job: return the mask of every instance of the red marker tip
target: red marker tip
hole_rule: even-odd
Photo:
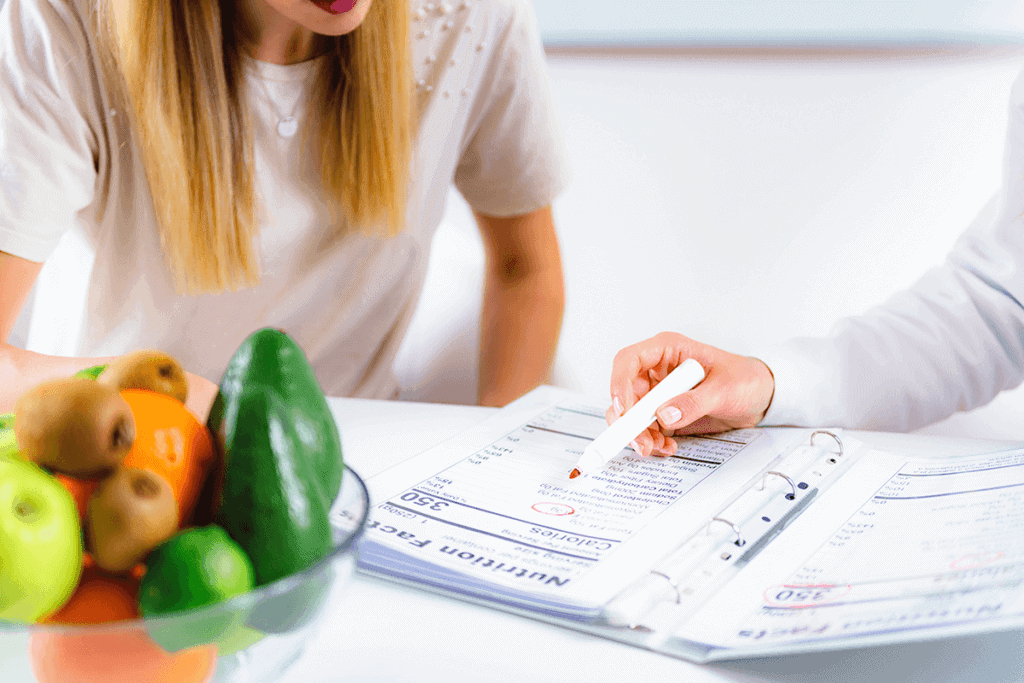
[[[581,475],[581,472],[577,469],[574,468],[571,472],[569,476],[570,479],[573,479]]]

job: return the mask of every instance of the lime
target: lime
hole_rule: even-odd
[[[266,633],[284,634],[293,632],[314,621],[326,604],[334,578],[333,568],[329,565],[301,582],[293,584],[285,591],[261,601],[253,609],[246,622],[248,626]]]
[[[242,625],[241,625],[222,636],[217,642],[219,656],[225,656],[230,655],[247,648],[261,641],[267,634]]]
[[[108,365],[104,364],[81,369],[72,376],[76,377],[82,377],[95,380],[106,368]]]
[[[254,575],[250,559],[220,526],[210,525],[182,531],[154,550],[147,559],[147,570],[141,582],[138,601],[141,615],[149,617],[190,610],[211,605],[252,590],[254,583]],[[187,616],[157,625],[150,629],[151,635],[169,652],[231,638],[244,621],[244,615],[215,611],[207,615]]]
[[[186,610],[209,605],[249,591],[253,586],[253,570],[248,556],[229,536],[224,529],[216,525],[185,530],[152,551],[146,563],[148,568],[140,586],[139,603],[141,614],[150,616]]]

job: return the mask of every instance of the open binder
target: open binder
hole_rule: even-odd
[[[502,410],[482,424],[371,479],[369,485],[375,505],[359,550],[361,571],[693,661],[705,661],[908,641],[1020,627],[1024,620],[1024,450],[935,459],[875,451],[836,430],[776,428],[739,430],[720,435],[681,438],[675,457],[643,458],[626,449],[601,472],[570,481],[567,475],[585,445],[604,429],[604,405],[566,391],[544,386]]]

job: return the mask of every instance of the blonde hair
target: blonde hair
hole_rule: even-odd
[[[256,284],[259,278],[258,230],[253,169],[253,135],[250,117],[241,103],[244,82],[244,51],[251,47],[235,0],[92,0],[94,25],[107,76],[129,113],[151,193],[165,257],[181,292],[217,292]],[[327,53],[315,76],[303,140],[319,146],[324,190],[335,202],[334,217],[385,236],[394,236],[404,227],[413,132],[412,72],[409,39],[409,8],[407,0],[374,0],[361,26],[347,36],[317,38]]]

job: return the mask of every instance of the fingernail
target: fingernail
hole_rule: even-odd
[[[665,425],[671,425],[677,422],[681,419],[682,415],[681,411],[677,408],[673,406],[669,406],[661,409],[659,412],[659,417]]]
[[[637,453],[641,453],[641,449],[636,440],[635,440],[630,443],[631,448]]]
[[[618,396],[614,396],[612,401],[614,411],[620,416],[624,413],[624,408],[623,404],[621,400]]]

